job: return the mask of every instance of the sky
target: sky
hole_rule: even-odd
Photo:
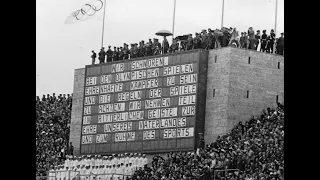
[[[103,10],[96,13],[93,18],[84,21],[80,21],[73,24],[65,24],[65,21],[70,14],[76,10],[81,9],[88,0],[36,0],[36,95],[41,96],[44,94],[71,94],[73,90],[74,73],[75,69],[83,68],[87,65],[91,63],[91,51],[99,52],[101,46],[102,38]],[[174,0],[106,0],[105,22],[104,33],[104,41],[103,46],[123,46],[123,43],[131,44],[140,42],[141,40],[148,41],[149,38],[157,38],[156,32],[164,29],[172,32],[173,18]],[[275,28],[275,14],[276,0],[225,0],[224,7],[224,14],[223,27],[236,27],[239,32],[246,31],[249,27],[253,27],[254,31],[266,29],[269,35],[270,30]],[[222,0],[176,0],[174,36],[182,35],[192,33],[199,32],[203,29],[215,29],[221,27],[222,5]],[[284,32],[284,0],[278,0],[276,36],[279,37],[281,32]],[[169,42],[171,45],[171,37],[168,37]],[[163,38],[158,37],[160,41]]]

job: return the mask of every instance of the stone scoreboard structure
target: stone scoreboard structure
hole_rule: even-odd
[[[206,143],[214,141],[218,136],[226,133],[239,121],[246,121],[253,115],[258,115],[265,107],[275,107],[276,101],[283,102],[284,93],[283,86],[283,73],[284,61],[282,56],[235,48],[227,47],[211,51],[197,50],[151,57],[138,58],[99,65],[90,65],[82,69],[77,69],[75,73],[70,140],[74,146],[74,154],[106,154],[131,152],[158,153],[172,151],[194,150],[198,146],[199,138],[199,133],[203,133]]]
[[[191,52],[177,54],[169,56],[160,56],[121,61],[99,65],[90,65],[86,66],[83,81],[83,109],[81,117],[80,149],[80,154],[104,154],[126,152],[165,152],[175,150],[179,151],[184,150],[192,150],[198,146],[198,133],[204,133],[205,90],[208,53],[199,51],[189,51]]]

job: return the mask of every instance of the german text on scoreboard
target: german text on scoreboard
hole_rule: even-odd
[[[169,56],[159,57],[144,59],[121,61],[99,65],[86,66],[86,71],[84,91],[84,106],[82,120],[81,141],[80,149],[82,154],[106,154],[124,152],[151,152],[195,149],[195,136],[197,136],[196,122],[198,110],[197,105],[199,86],[199,65],[200,59],[199,52],[192,53]]]

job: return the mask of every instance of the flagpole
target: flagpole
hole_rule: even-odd
[[[102,34],[102,36],[101,49],[103,46],[104,32],[105,16],[105,12],[106,4],[106,0],[104,0],[104,7],[103,20]]]
[[[277,30],[276,32],[277,26],[277,12],[278,0],[276,0],[275,14],[275,23],[274,32],[276,36]],[[273,52],[275,53],[276,46],[274,42],[274,48]]]
[[[224,0],[221,1],[223,1],[222,4],[222,14],[221,25],[221,29],[223,27],[224,13]]]
[[[174,7],[173,16],[173,20],[172,33],[172,43],[174,38],[174,33],[175,19],[175,14],[176,4],[176,0],[174,0]]]

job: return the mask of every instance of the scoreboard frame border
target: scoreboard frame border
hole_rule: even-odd
[[[101,74],[103,65],[108,63],[110,65],[117,63],[124,62],[137,61],[141,60],[173,56],[184,54],[188,54],[197,53],[199,57],[198,66],[198,72],[197,92],[196,96],[197,100],[196,107],[195,123],[194,128],[193,144],[193,148],[178,149],[176,147],[170,151],[166,150],[152,150],[138,151],[138,152],[150,154],[159,153],[175,152],[184,151],[193,151],[198,147],[199,143],[199,133],[204,134],[205,120],[205,108],[206,100],[207,78],[208,61],[209,55],[209,50],[196,49],[192,50],[172,53],[168,53],[160,55],[143,57],[135,58],[134,59],[120,60],[112,62],[108,62],[103,64],[85,65],[84,83],[83,90],[83,101],[82,105],[83,105],[81,112],[81,122],[80,137],[79,142],[80,140],[79,154],[83,156],[82,149],[82,137],[84,110],[85,90],[86,86],[87,68],[92,67],[100,67],[100,76]],[[93,155],[91,154],[100,155],[110,155],[116,153],[114,152],[107,153],[103,152],[104,153],[85,153],[85,155]],[[137,153],[137,151],[126,151],[126,153]],[[203,71],[200,71],[200,65],[204,69]],[[201,86],[199,85],[203,78],[204,80]],[[199,89],[199,86],[203,88],[201,92]],[[175,142],[179,139],[175,138]],[[203,106],[200,105],[205,105]],[[123,153],[125,152],[120,152]]]

